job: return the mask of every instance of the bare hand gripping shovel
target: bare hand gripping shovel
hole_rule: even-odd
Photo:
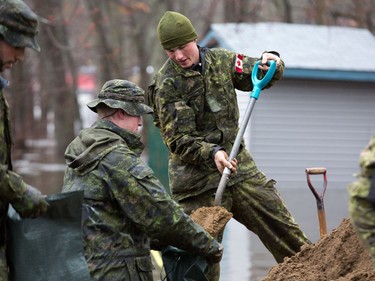
[[[225,226],[232,216],[232,214],[225,209],[221,207],[223,193],[225,189],[227,181],[231,173],[229,169],[225,167],[215,196],[215,207],[201,207],[194,211],[191,216],[194,221],[202,226],[212,235],[216,237],[222,232]],[[268,61],[269,68],[265,75],[262,79],[258,79],[259,65],[261,61],[257,61],[254,66],[252,76],[253,90],[250,97],[250,100],[234,143],[229,157],[229,161],[233,160],[237,154],[252,112],[256,101],[259,97],[261,91],[271,80],[275,73],[277,65],[275,61]]]

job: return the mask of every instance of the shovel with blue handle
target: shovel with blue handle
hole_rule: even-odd
[[[229,161],[231,161],[236,157],[246,129],[255,104],[259,97],[261,90],[265,88],[274,76],[277,66],[275,61],[268,61],[269,68],[264,77],[261,79],[258,78],[259,67],[260,61],[256,61],[252,74],[253,91],[251,92],[249,104],[248,105],[240,127],[231,151],[229,157]],[[223,192],[224,192],[228,179],[231,173],[231,171],[226,167],[223,172],[217,191],[215,197],[215,206],[221,206]]]

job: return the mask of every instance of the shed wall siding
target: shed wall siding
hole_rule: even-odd
[[[353,174],[358,172],[358,159],[360,151],[368,142],[371,136],[375,134],[375,92],[373,83],[343,82],[338,83],[333,81],[290,80],[286,79],[281,81],[271,89],[262,91],[259,99],[256,103],[248,128],[245,134],[245,140],[259,168],[266,173],[268,177],[277,180],[279,187],[307,188],[305,168],[322,166],[327,168],[328,188],[346,188],[348,184],[354,180]],[[249,98],[249,93],[238,92],[238,97],[241,114],[245,111]],[[313,177],[313,180],[318,179],[317,185],[321,186],[321,178]]]

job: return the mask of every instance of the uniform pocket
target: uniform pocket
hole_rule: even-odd
[[[141,281],[148,281],[152,280],[152,274],[153,266],[151,260],[151,259],[148,255],[148,257],[135,257],[136,265]]]
[[[129,170],[128,170],[131,175],[138,179],[142,179],[149,176],[153,174],[153,171],[147,166],[142,163],[137,163],[137,164],[129,168]]]
[[[178,133],[187,133],[195,130],[195,117],[194,110],[190,107],[184,102],[180,101],[175,103],[176,113],[175,128]]]

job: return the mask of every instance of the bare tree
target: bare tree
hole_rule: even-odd
[[[10,114],[12,122],[13,141],[17,149],[25,149],[26,145],[25,141],[29,138],[33,138],[34,134],[33,133],[33,101],[32,78],[30,74],[31,65],[30,67],[31,59],[26,59],[24,63],[16,65],[13,69],[10,84],[10,93],[11,93],[9,101],[12,109]]]
[[[213,22],[255,22],[278,21],[292,23],[304,23],[353,26],[367,28],[374,33],[375,15],[375,0],[330,0],[302,0],[298,1],[282,0],[219,0],[199,1],[167,0],[110,0],[106,1],[96,0],[54,0],[41,2],[36,0],[25,0],[41,17],[40,31],[38,39],[43,51],[39,54],[29,53],[24,64],[17,66],[12,72],[10,101],[13,124],[14,137],[17,147],[21,148],[25,147],[25,138],[44,138],[48,135],[47,124],[54,126],[60,156],[69,141],[74,137],[79,119],[77,100],[77,70],[81,65],[90,64],[97,68],[97,78],[99,86],[109,79],[122,78],[132,80],[146,89],[152,78],[152,67],[158,69],[164,62],[166,57],[156,37],[156,27],[160,18],[166,10],[182,12],[190,18],[197,30],[199,36],[204,36]]]
[[[291,23],[293,22],[292,9],[293,11],[292,6],[289,0],[274,0],[273,3],[273,5],[275,5],[277,11],[280,11],[282,14],[282,21],[287,23]]]
[[[42,97],[47,99],[47,112],[43,113],[54,117],[52,121],[54,125],[55,138],[57,143],[57,151],[58,159],[63,160],[63,155],[67,145],[75,137],[74,124],[78,114],[78,109],[74,87],[68,84],[66,79],[68,74],[74,77],[76,76],[76,67],[72,58],[67,35],[67,30],[63,13],[64,9],[64,1],[56,0],[50,0],[49,5],[41,4],[38,7],[39,14],[45,18],[50,20],[41,25],[40,40],[42,49],[41,58],[43,67],[44,75],[40,77],[41,83],[41,89],[46,93]],[[77,83],[72,83],[73,86]]]
[[[86,0],[85,3],[89,11],[96,33],[96,49],[99,60],[99,72],[101,84],[108,80],[121,76],[120,66],[122,62],[118,59],[121,52],[119,44],[122,41],[115,38],[116,30],[122,28],[116,22],[111,20],[114,18],[118,19],[118,17],[112,15],[111,6],[111,2],[98,0]]]

